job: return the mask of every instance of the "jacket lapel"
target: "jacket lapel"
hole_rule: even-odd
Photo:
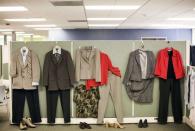
[[[62,60],[62,57],[63,53],[62,51],[59,57],[59,60],[57,61],[55,54],[54,55],[51,51],[51,55],[50,53],[53,63],[56,64],[60,64]]]
[[[28,64],[28,62],[27,62],[30,58],[30,49],[28,53],[29,54],[27,54],[25,63],[23,63],[23,58],[21,53],[18,54],[18,59],[20,64],[22,68],[25,68]]]
[[[21,66],[21,67],[25,67],[24,66],[22,55],[20,52],[18,55],[18,59]]]
[[[135,53],[135,58],[137,63],[141,70],[140,62],[140,59],[139,50],[136,50]]]
[[[88,51],[84,49],[81,50],[81,56],[85,62],[89,63],[92,58],[93,58],[94,54],[94,48],[89,51],[89,56],[87,56],[88,54],[87,55]]]
[[[25,67],[29,64],[31,64],[27,61],[31,61],[31,50],[29,50],[27,56],[26,55],[26,60],[24,66]]]
[[[63,56],[64,58],[64,54],[62,50],[61,51],[61,55],[60,53],[59,59],[57,63],[60,64],[62,61]]]
[[[151,57],[149,52],[146,52],[147,58],[147,64],[146,77],[147,79],[149,77],[151,73],[154,73],[149,71],[152,71],[150,69],[152,66],[152,60],[151,59],[152,55]]]

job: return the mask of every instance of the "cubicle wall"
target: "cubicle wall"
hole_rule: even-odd
[[[0,46],[0,79],[2,75],[2,46]]]
[[[55,45],[59,45],[64,49],[69,51],[71,54],[74,61],[75,59],[75,51],[81,46],[92,45],[104,52],[108,54],[111,60],[113,65],[119,67],[121,71],[122,75],[122,80],[127,66],[129,54],[130,52],[141,47],[141,41],[121,40],[110,41],[106,40],[104,41],[98,40],[93,41],[62,41],[54,42],[56,41],[34,42],[26,42],[28,43],[20,42],[13,42],[11,45],[11,52],[21,48],[23,46],[27,46],[37,54],[39,58],[41,67],[41,72],[42,72],[44,59],[46,53],[51,50]],[[158,78],[155,78],[153,93],[153,102],[149,104],[145,104],[135,103],[131,100],[129,98],[123,85],[122,86],[122,98],[124,113],[124,117],[127,118],[126,122],[131,122],[131,118],[146,117],[150,118],[151,122],[154,122],[156,117],[158,113],[159,95],[159,87]],[[186,66],[186,41],[173,41],[168,44],[166,41],[144,41],[145,50],[150,50],[154,52],[155,56],[159,50],[168,46],[171,46],[180,51],[182,56],[184,65]],[[47,117],[46,94],[45,87],[42,86],[42,80],[40,81],[41,85],[39,88],[39,94],[41,113],[43,119]],[[114,108],[110,97],[105,116],[107,118],[115,118]],[[79,119],[75,118],[75,106],[71,99],[72,110],[71,108],[72,115],[72,119],[71,123],[78,123],[74,121]],[[60,104],[60,100],[58,100],[57,114],[56,118],[62,118],[62,110]],[[184,80],[181,80],[182,97],[183,99]],[[29,114],[27,104],[25,106],[25,115]],[[169,106],[169,116],[172,116],[171,106]],[[85,120],[91,120],[93,119],[86,118]],[[73,95],[73,90],[72,93]]]

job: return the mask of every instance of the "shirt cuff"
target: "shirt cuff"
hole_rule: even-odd
[[[38,86],[39,84],[39,82],[32,82],[32,86]]]

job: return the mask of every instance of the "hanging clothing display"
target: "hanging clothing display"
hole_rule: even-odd
[[[171,96],[172,110],[175,124],[176,123],[182,123],[182,109],[180,85],[180,80],[174,79],[168,79],[166,80],[161,78],[159,79],[160,93],[159,107],[158,118],[158,123],[162,124],[166,124],[167,122],[168,111],[169,101],[169,96],[171,92]]]
[[[17,89],[13,89],[12,94],[13,99],[12,100],[12,122],[18,124],[22,121],[24,110],[25,101],[25,97],[27,98],[28,108],[29,106],[29,111],[32,121],[32,123],[37,123],[41,122],[40,106],[39,101],[38,89],[32,90]]]
[[[166,48],[164,49],[163,49],[158,52],[156,66],[155,71],[155,75],[158,75],[156,76],[161,78],[159,79],[160,85],[160,95],[159,104],[158,123],[161,124],[166,124],[167,122],[168,111],[169,97],[169,96],[171,92],[172,102],[171,100],[172,106],[172,110],[175,124],[176,123],[182,123],[182,107],[181,98],[180,83],[180,79],[184,77],[184,69],[181,56],[180,55],[179,51],[176,50],[172,48]]]
[[[25,49],[24,52],[22,47],[21,49],[16,51],[12,53],[11,64],[10,71],[10,75],[12,78],[12,88],[15,89],[22,89],[29,90],[36,89],[36,86],[39,85],[40,75],[40,68],[39,61],[37,56],[32,50],[28,49]]]
[[[123,84],[125,85],[127,93],[130,99],[132,99],[137,102],[144,103],[148,103],[152,102],[153,92],[154,77],[155,59],[154,55],[152,51],[143,51],[139,49],[136,50],[130,53],[129,58],[128,64],[126,70],[125,75],[123,80]]]
[[[168,52],[169,48],[164,48],[166,49],[163,49],[158,52],[156,64],[155,71],[155,75],[158,77],[165,79],[167,79],[168,70],[168,66],[169,56],[167,52]],[[180,79],[184,77],[185,75],[185,73],[182,60],[180,53],[176,49],[172,48],[171,47],[172,53],[172,62],[175,75],[176,79]]]
[[[47,120],[48,118],[47,122],[50,123],[55,123],[56,114],[56,110],[57,106],[58,96],[60,96],[60,100],[63,113],[64,122],[66,123],[70,122],[70,116],[71,118],[70,113],[70,89],[66,89],[66,90],[48,91],[48,89],[46,93],[47,97]]]
[[[187,70],[187,77],[185,85],[185,96],[184,94],[185,105],[187,105],[188,109],[190,109],[195,108],[195,68],[190,66],[189,66]]]
[[[80,85],[76,87],[75,87],[74,91],[74,95],[73,100],[75,102],[76,106],[76,117],[81,118],[86,118],[88,117],[97,118],[98,112],[98,103],[100,98],[99,93],[99,89],[94,87],[95,88],[92,88],[88,90],[87,91],[85,85]]]
[[[61,49],[61,54],[55,53],[57,54],[53,54],[53,50],[49,51],[45,56],[44,64],[43,69],[43,85],[46,86],[49,91],[52,91],[69,89],[74,86],[75,80],[75,74],[74,65],[70,54],[68,51]]]
[[[195,114],[195,108],[192,108],[190,111],[190,113],[189,118],[193,125],[195,125],[195,116],[194,118]]]
[[[165,48],[159,51],[156,59],[154,53],[156,50],[152,48],[154,43],[147,43],[147,48],[152,50],[137,49],[127,54],[127,50],[134,48],[126,42],[125,46],[120,48],[120,42],[112,42],[117,44],[110,49],[109,46],[102,45],[104,42],[99,45],[100,49],[90,46],[79,47],[83,42],[77,44],[69,42],[63,42],[59,44],[68,43],[62,47],[70,47],[72,53],[56,45],[57,42],[51,42],[49,46],[56,46],[49,50],[47,45],[41,45],[33,46],[34,49],[41,47],[45,50],[32,50],[24,46],[18,50],[14,50],[25,43],[12,47],[10,71],[12,86],[11,106],[12,110],[11,117],[13,124],[25,125],[23,116],[26,111],[25,102],[26,100],[29,111],[32,123],[41,123],[41,112],[47,115],[42,118],[47,120],[42,123],[54,125],[57,124],[62,124],[61,117],[64,123],[71,124],[78,124],[79,120],[85,120],[81,118],[86,118],[86,122],[91,119],[97,118],[97,124],[102,124],[111,121],[122,123],[127,120],[123,115],[131,113],[131,110],[137,110],[138,106],[130,106],[127,99],[143,106],[140,111],[144,110],[152,105],[158,104],[158,116],[157,120],[159,124],[166,124],[169,113],[169,98],[171,98],[171,108],[175,123],[182,123],[183,117],[182,93],[183,82],[182,78],[186,76],[181,56],[185,56],[185,52],[181,55],[179,51],[173,48]],[[189,66],[187,73],[187,78],[184,98],[186,107],[188,108],[187,113],[191,121],[195,123],[194,115],[195,111],[195,67]],[[153,92],[154,86],[159,86],[159,100],[154,99],[158,96],[158,91],[155,90],[155,98],[153,97]],[[175,46],[184,51],[186,46],[181,44]],[[41,104],[44,110],[40,110],[39,95],[42,95]],[[118,49],[123,50],[123,54],[114,54]],[[43,59],[44,56],[44,62],[39,63],[39,58]],[[39,85],[43,86],[46,88],[39,90]],[[72,56],[76,56],[74,60],[75,64],[73,62]],[[146,121],[142,118],[142,125]],[[106,111],[112,107],[111,112]],[[59,111],[63,113],[59,117]],[[165,46],[164,44],[160,42],[161,46]],[[128,57],[125,64],[124,59]],[[123,110],[124,107],[132,109],[128,109]],[[97,43],[92,43],[92,45],[97,45]],[[158,80],[154,79],[157,75]],[[151,110],[150,114],[155,113]],[[120,66],[123,69],[121,73]],[[60,103],[60,109],[57,108]],[[146,118],[148,114],[144,113]],[[43,70],[39,69],[43,66]],[[122,73],[125,73],[123,78]],[[114,119],[107,118],[108,116]],[[112,62],[112,56],[114,61]],[[124,71],[124,65],[126,66]],[[39,83],[41,78],[41,84]],[[123,90],[123,84],[125,89]]]
[[[101,73],[100,62],[100,51],[92,46],[84,46],[86,47],[82,47],[78,49],[77,48],[75,61],[76,69],[76,80],[77,82],[81,80],[85,80],[94,79],[98,82],[102,81],[101,80]]]
[[[24,110],[25,96],[27,99],[27,101],[29,108],[30,115],[32,119],[32,122],[35,123],[41,122],[41,117],[39,103],[38,89],[37,88],[39,84],[40,76],[40,67],[38,58],[36,54],[31,50],[26,47],[22,47],[20,50],[16,50],[16,51],[12,53],[11,60],[10,77],[11,75],[12,81],[12,108],[12,122],[18,124],[22,121]]]
[[[70,122],[70,90],[73,86],[75,82],[75,75],[73,62],[71,56],[69,52],[65,50],[58,47],[58,52],[54,51],[54,49],[50,51],[46,54],[44,63],[43,72],[43,83],[46,88],[47,92],[47,111],[48,123],[55,123],[56,112],[57,102],[58,96],[60,96],[61,103],[64,117],[64,121],[65,123]]]
[[[109,70],[108,77],[108,82],[107,87],[99,87],[100,98],[98,106],[98,118],[97,122],[98,124],[102,124],[103,122],[103,120],[106,109],[108,102],[109,96],[113,97],[112,98],[112,100],[115,110],[115,112],[117,119],[118,122],[121,123],[123,122],[123,113],[122,96],[122,90],[121,79],[120,77],[113,74]]]
[[[195,66],[195,46],[190,46],[190,64],[191,66]]]
[[[86,83],[86,89],[88,90],[92,87],[96,87],[100,86],[107,85],[108,77],[108,71],[110,71],[115,75],[121,77],[121,75],[120,71],[118,67],[113,67],[112,63],[110,59],[107,54],[106,54],[102,52],[100,52],[100,57],[101,73],[101,82],[96,82],[96,80],[95,79],[87,80]]]

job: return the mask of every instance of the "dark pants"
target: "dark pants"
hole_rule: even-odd
[[[66,123],[70,122],[70,90],[65,90],[61,91],[63,90],[55,91],[48,91],[47,89],[47,113],[48,123],[55,123],[56,112],[57,104],[58,96],[60,95],[61,104],[63,112],[64,118],[64,122]]]
[[[161,124],[166,124],[167,122],[168,111],[169,99],[170,92],[171,94],[172,112],[173,112],[174,120],[175,123],[181,123],[182,121],[182,110],[181,97],[180,84],[180,80],[173,79],[169,79],[165,80],[164,79],[160,79],[160,96],[159,107],[158,122]]]
[[[37,123],[41,122],[40,108],[39,104],[39,100],[38,89],[34,90],[15,89],[13,89],[12,107],[13,116],[12,117],[12,122],[14,123],[18,123],[16,124],[20,123],[23,117],[25,101],[25,96],[27,99],[27,101],[31,118],[33,123]]]
[[[190,49],[190,65],[195,66],[195,46],[191,46]]]

